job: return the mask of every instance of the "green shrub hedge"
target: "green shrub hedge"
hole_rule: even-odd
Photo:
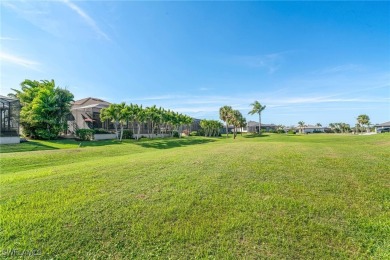
[[[86,141],[92,140],[94,135],[94,130],[90,129],[77,129],[75,135],[76,133],[76,137],[81,140]]]

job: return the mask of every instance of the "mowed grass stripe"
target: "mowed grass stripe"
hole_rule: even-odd
[[[75,163],[61,163],[20,172],[14,176],[24,176],[20,179],[8,174],[2,175],[1,222],[2,242],[3,248],[33,249],[38,247],[46,257],[111,258],[132,258],[160,257],[185,258],[189,257],[244,258],[268,257],[272,258],[387,257],[389,250],[389,217],[388,190],[389,176],[386,168],[389,157],[382,157],[390,150],[376,151],[374,142],[388,142],[377,138],[362,142],[345,138],[347,144],[318,141],[327,137],[309,137],[303,142],[288,142],[286,137],[275,136],[259,138],[241,138],[235,141],[222,139],[215,142],[161,149],[153,145],[142,147],[139,153],[127,154],[121,150],[140,145],[131,143],[124,145],[105,147],[117,154],[108,158],[91,158]],[[103,147],[90,148],[98,154]],[[53,155],[65,158],[59,150]],[[41,171],[50,173],[40,176]]]

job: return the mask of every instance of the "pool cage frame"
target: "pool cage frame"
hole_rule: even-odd
[[[20,101],[17,99],[4,96],[0,95],[0,137],[18,137],[19,135],[20,113],[21,106],[20,105]]]

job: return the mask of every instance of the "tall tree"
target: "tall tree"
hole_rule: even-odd
[[[123,103],[121,104],[109,104],[111,105],[106,108],[103,108],[100,113],[100,117],[102,121],[106,120],[110,120],[114,125],[116,137],[118,139],[120,138],[118,128],[119,127],[122,129],[123,129],[120,125],[122,124],[124,116],[122,112],[123,107],[124,109]]]
[[[20,125],[21,124],[24,134],[33,138],[46,139],[52,139],[57,138],[59,134],[67,129],[67,123],[66,119],[70,112],[71,103],[73,100],[73,94],[67,90],[56,87],[54,80],[49,81],[47,80],[36,81],[26,80],[21,83],[21,90],[12,90],[16,93],[13,95],[20,100],[22,108],[20,113],[21,119]]]
[[[241,126],[244,120],[244,119],[240,111],[236,110],[233,110],[232,116],[230,120],[230,123],[234,126],[234,130],[233,135],[234,139],[236,138],[237,134],[237,128]]]
[[[300,131],[301,135],[303,133],[303,129],[305,126],[305,122],[303,121],[299,121],[298,124]]]
[[[369,116],[365,114],[362,114],[357,117],[357,121],[360,126],[363,127],[368,126],[366,127],[366,131],[368,131],[367,129],[370,129],[368,128],[370,124],[370,120]]]
[[[203,130],[206,137],[215,137],[220,135],[220,130],[223,126],[220,121],[214,120],[207,120],[205,119],[200,121],[200,125]]]
[[[226,128],[226,138],[228,138],[228,128],[229,120],[230,120],[232,116],[233,110],[231,106],[224,106],[219,109],[219,115],[221,120],[225,122]]]
[[[265,105],[263,106],[257,101],[255,101],[251,104],[250,105],[252,106],[252,110],[248,112],[250,113],[247,114],[255,115],[253,114],[258,114],[259,116],[259,134],[261,134],[261,114],[264,109],[265,111],[266,106]]]

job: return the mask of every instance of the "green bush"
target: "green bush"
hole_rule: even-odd
[[[50,132],[45,129],[36,129],[35,132],[36,135],[35,138],[40,139],[47,140],[56,139],[58,136],[59,131]]]
[[[205,131],[203,129],[199,129],[197,132],[198,136],[204,136],[205,135]]]
[[[190,134],[190,136],[198,136],[198,132],[196,131],[192,131]]]
[[[79,139],[84,141],[88,141],[93,139],[94,133],[95,131],[91,129],[77,129],[75,134],[78,138]]]
[[[111,133],[107,130],[103,129],[99,128],[101,129],[94,129],[94,134],[108,134]]]
[[[179,133],[176,131],[173,132],[173,137],[179,138],[177,137],[179,137]]]
[[[282,134],[286,133],[285,130],[281,129],[279,129],[278,128],[277,133]]]
[[[132,130],[123,130],[123,137],[121,138],[126,139],[131,139],[133,138],[133,134]]]
[[[289,129],[288,134],[296,134],[295,130],[290,130]]]

